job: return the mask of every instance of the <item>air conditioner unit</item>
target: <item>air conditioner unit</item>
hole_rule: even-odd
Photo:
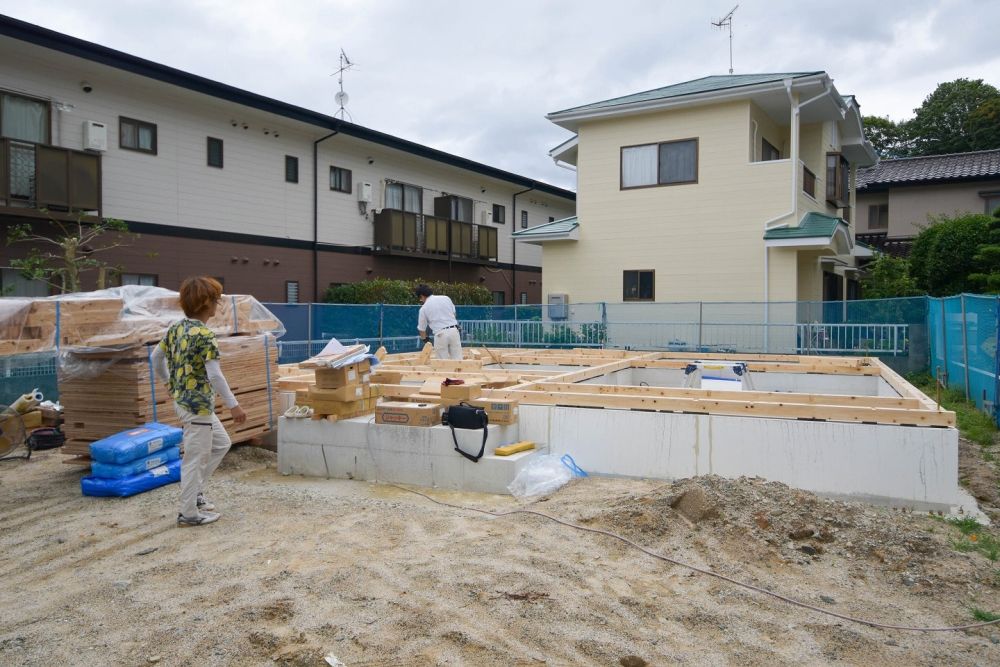
[[[483,209],[481,212],[481,224],[485,225],[491,223],[491,212],[487,210]]]
[[[94,121],[84,121],[83,126],[83,148],[87,150],[107,152],[108,147],[107,126],[106,124]]]
[[[564,320],[568,318],[568,294],[548,294],[548,315],[550,320]]]
[[[357,185],[358,200],[359,202],[370,203],[372,202],[372,183],[362,182]]]

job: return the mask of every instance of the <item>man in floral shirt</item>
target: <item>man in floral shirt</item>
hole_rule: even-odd
[[[205,482],[215,470],[230,447],[231,441],[214,410],[216,392],[230,410],[235,424],[245,423],[246,415],[238,404],[221,372],[219,362],[220,354],[215,335],[204,323],[214,316],[223,289],[216,279],[205,277],[185,279],[180,288],[180,302],[186,318],[172,325],[153,353],[153,362],[157,375],[167,383],[175,403],[175,409],[184,426],[184,454],[181,470],[180,512],[177,519],[178,526],[199,526],[214,522],[221,516],[214,511],[214,505],[206,499],[202,491]]]

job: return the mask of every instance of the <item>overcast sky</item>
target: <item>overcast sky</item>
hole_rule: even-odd
[[[575,175],[553,164],[546,152],[571,135],[543,118],[548,112],[729,71],[728,34],[710,25],[731,10],[736,0],[548,0],[286,0],[282,3],[264,0],[0,0],[0,13],[319,112],[336,113],[338,53],[342,47],[357,67],[343,75],[350,116],[355,123],[533,178],[574,189]],[[1000,0],[741,0],[732,22],[734,73],[826,70],[841,93],[856,95],[864,113],[905,120],[938,83],[961,77],[980,78],[1000,88]]]

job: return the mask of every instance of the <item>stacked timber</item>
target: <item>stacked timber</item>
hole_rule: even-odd
[[[167,386],[155,379],[151,365],[149,347],[143,346],[119,352],[74,355],[73,365],[61,365],[59,378],[60,400],[64,408],[66,442],[62,453],[72,456],[87,457],[90,443],[109,435],[152,421],[180,427]],[[216,412],[234,443],[247,441],[269,431],[276,422],[279,408],[277,381],[279,372],[277,343],[273,336],[265,334],[254,336],[231,336],[218,339],[221,356],[221,368],[237,400],[248,416],[246,422],[238,426],[233,423],[230,413],[217,399]],[[102,369],[96,375],[84,372],[86,366]]]
[[[312,407],[312,417],[316,419],[326,419],[334,421],[373,414],[382,388],[370,382],[370,362],[365,360],[336,368],[317,367],[314,372],[314,383],[296,392],[296,404]]]

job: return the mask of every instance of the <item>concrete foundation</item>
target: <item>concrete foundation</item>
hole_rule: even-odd
[[[952,511],[962,507],[969,512],[969,497],[958,486],[958,431],[953,428],[930,428],[872,424],[690,414],[628,410],[521,405],[521,438],[547,443],[552,454],[570,453],[584,471],[600,474],[669,479],[714,474],[729,478],[757,476],[820,494],[922,510]]]
[[[494,448],[520,440],[518,425],[489,425],[485,455],[477,462],[471,462],[455,451],[451,430],[446,426],[421,427],[375,424],[370,416],[333,422],[323,420],[291,419],[281,417],[278,428],[278,468],[281,473],[336,478],[389,482],[509,495],[507,487],[524,465],[543,448],[503,457],[493,455]],[[458,441],[464,451],[477,454],[482,442],[482,431],[456,430]]]

